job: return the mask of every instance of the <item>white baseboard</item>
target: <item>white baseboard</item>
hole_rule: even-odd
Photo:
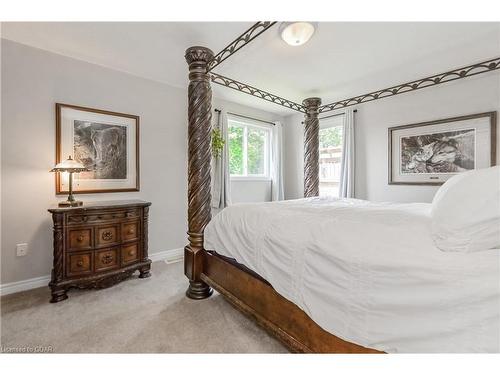
[[[50,280],[50,276],[48,274],[47,276],[43,276],[25,280],[3,284],[0,284],[0,295],[2,296],[31,289],[47,286]]]
[[[0,296],[6,295],[19,292],[36,288],[48,286],[50,279],[50,275],[8,283],[0,284]],[[183,260],[184,248],[178,248],[149,254],[149,258],[154,262],[159,261],[164,261],[167,263],[172,263]]]
[[[179,249],[174,249],[158,252],[151,254],[149,254],[149,257],[153,262],[158,261],[164,261],[167,263],[172,263],[183,260],[184,253],[184,249],[182,248],[177,248]]]

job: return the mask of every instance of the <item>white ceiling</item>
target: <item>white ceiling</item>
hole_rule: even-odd
[[[216,68],[216,72],[297,102],[309,96],[321,96],[324,104],[484,60],[500,56],[500,23],[318,23],[317,31],[307,44],[297,47],[288,46],[279,37],[277,24]],[[183,88],[187,86],[187,68],[183,53],[187,47],[195,45],[207,46],[217,53],[252,24],[247,22],[121,23],[54,23],[2,23],[2,37],[28,45]],[[291,112],[287,109],[214,84],[214,96],[282,114]]]

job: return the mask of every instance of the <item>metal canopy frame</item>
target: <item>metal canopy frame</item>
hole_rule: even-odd
[[[211,219],[212,212],[211,181],[212,154],[211,149],[212,121],[212,82],[299,112],[304,114],[304,197],[316,197],[319,193],[319,114],[348,106],[399,94],[450,81],[499,69],[500,58],[490,60],[430,77],[338,102],[322,105],[320,97],[307,98],[300,104],[213,72],[214,69],[275,24],[275,22],[258,22],[216,55],[208,48],[197,46],[186,49],[185,58],[189,69],[188,106],[188,243],[184,249],[184,272],[190,283],[185,295],[192,299],[204,299],[210,296],[215,288],[239,309],[251,316],[268,331],[289,346],[292,350],[333,352],[374,352],[374,350],[345,341],[321,329],[314,330],[316,323],[298,307],[280,295],[267,284],[258,284],[261,280],[257,276],[237,268],[233,264],[219,260],[204,249],[204,229]]]
[[[377,100],[453,81],[493,71],[500,69],[500,57],[496,57],[485,61],[437,74],[417,80],[404,83],[398,85],[327,104],[322,105],[318,108],[319,113],[323,113],[375,100]],[[211,73],[211,80],[212,82],[285,107],[302,113],[306,113],[305,106],[279,96],[227,77],[215,73]],[[277,23],[276,21],[258,21],[221,51],[214,56],[212,60],[208,63],[207,72],[211,72],[215,68],[238,51]]]
[[[211,81],[218,84],[265,100],[300,112],[305,113],[305,109],[303,105],[296,103],[273,94],[267,92],[246,84],[218,74],[212,72],[211,77]]]
[[[321,106],[318,112],[323,113],[342,108],[392,96],[429,87],[456,80],[500,69],[500,57],[453,70],[410,82],[362,95]]]
[[[185,273],[191,282],[187,293],[190,298],[207,298],[212,291],[200,278],[203,267],[203,230],[211,218],[211,178],[210,174],[211,162],[211,112],[212,98],[211,83],[221,85],[304,114],[304,197],[313,197],[319,195],[319,114],[367,102],[401,94],[493,71],[500,69],[500,57],[467,66],[355,97],[323,105],[320,98],[307,98],[300,104],[250,85],[216,73],[212,71],[277,23],[273,21],[258,21],[216,55],[209,48],[197,46],[188,48],[185,55],[189,67],[188,112],[188,233],[189,244],[185,249]]]
[[[253,25],[221,51],[217,54],[214,57],[208,64],[208,71],[212,70],[220,64],[239,50],[248,44],[268,29],[273,26],[277,22],[263,21],[259,21]]]

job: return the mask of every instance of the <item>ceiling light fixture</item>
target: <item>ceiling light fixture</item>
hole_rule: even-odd
[[[292,46],[299,46],[304,44],[311,38],[315,31],[315,24],[308,22],[282,22],[280,26],[280,34],[282,39],[288,44]]]

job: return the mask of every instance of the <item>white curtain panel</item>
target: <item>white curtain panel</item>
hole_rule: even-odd
[[[282,124],[279,122],[275,122],[272,133],[271,163],[271,172],[272,186],[271,197],[272,201],[278,201],[284,199],[283,172],[283,157]]]
[[[220,121],[219,125],[223,138],[225,142],[221,156],[218,158],[212,158],[212,199],[211,204],[213,208],[222,209],[230,205],[231,203],[229,160],[228,124],[226,111],[222,110],[220,114]]]
[[[344,198],[354,198],[354,186],[355,152],[354,120],[354,113],[352,109],[347,109],[344,116],[343,123],[343,147],[341,167],[339,191],[339,197]]]

